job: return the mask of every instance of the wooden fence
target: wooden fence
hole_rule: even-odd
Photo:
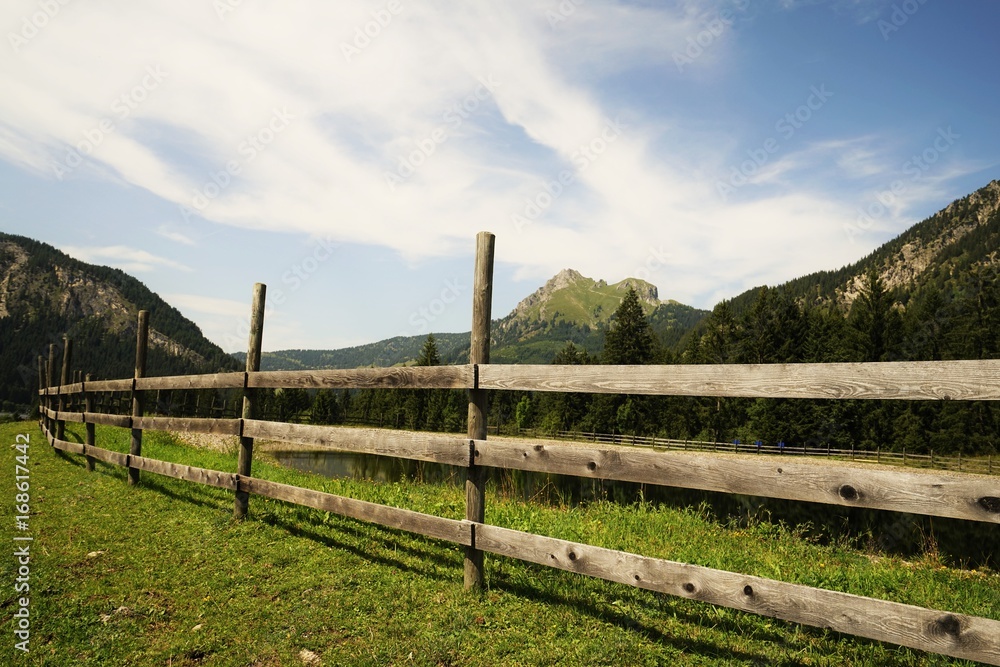
[[[483,553],[492,553],[690,599],[923,650],[1000,665],[1000,621],[925,608],[655,558],[485,524],[484,470],[488,466],[928,515],[1000,524],[1000,480],[952,472],[869,469],[835,461],[817,465],[790,458],[725,456],[622,446],[597,442],[543,441],[519,438],[487,439],[485,418],[488,392],[513,390],[657,395],[932,400],[1000,400],[1000,361],[678,366],[565,366],[489,364],[490,310],[494,238],[485,231],[477,237],[471,363],[455,366],[266,372],[259,371],[265,288],[255,285],[246,371],[242,372],[145,378],[148,318],[140,313],[134,378],[70,381],[71,341],[65,340],[60,382],[55,381],[56,346],[51,346],[48,360],[39,357],[41,426],[53,448],[85,456],[90,470],[95,460],[126,467],[130,484],[138,483],[140,470],[234,491],[234,516],[245,516],[251,494],[278,499],[462,545],[466,549],[465,585],[471,589],[483,585]],[[253,444],[259,438],[466,467],[467,519],[454,520],[259,479],[252,476]],[[468,436],[298,424],[257,420],[255,394],[261,388],[334,388],[467,389],[470,395]],[[236,472],[210,470],[143,457],[141,450],[144,429],[232,435],[240,438]],[[147,415],[143,398],[149,391],[226,388],[243,392],[241,418],[194,418]],[[95,423],[132,429],[128,455],[95,446]],[[125,391],[132,397],[128,415],[94,411],[102,394]],[[87,424],[85,443],[66,442],[63,427],[67,421]]]

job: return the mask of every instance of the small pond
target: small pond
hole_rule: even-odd
[[[578,505],[601,499],[627,504],[643,500],[678,507],[699,507],[719,520],[745,524],[749,521],[760,520],[805,526],[804,533],[820,541],[848,538],[858,541],[860,546],[912,557],[932,543],[948,563],[958,565],[1000,567],[1000,525],[836,506],[586,478],[490,468],[487,479],[487,496],[498,493],[506,497],[552,504]],[[461,467],[349,452],[283,450],[270,453],[284,466],[333,478],[367,479],[380,482],[410,481],[464,485],[465,469]]]

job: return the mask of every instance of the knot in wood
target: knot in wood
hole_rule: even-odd
[[[688,583],[684,584],[683,589],[688,593],[694,593],[696,589],[696,586],[692,583]]]
[[[988,512],[996,514],[1000,514],[1000,497],[987,496],[979,499],[978,503],[982,508]]]
[[[570,561],[575,561],[577,558],[577,554],[573,551],[568,552],[568,557]]]
[[[595,471],[597,468],[597,463],[593,461],[592,461],[587,464],[587,468],[591,471]]]
[[[743,590],[744,595],[751,597],[752,597],[754,593],[753,589],[751,585],[746,585]]]
[[[850,485],[844,485],[840,487],[838,492],[841,498],[850,501],[854,501],[858,499],[860,495],[854,487]]]
[[[932,633],[938,635],[946,635],[957,639],[961,633],[961,622],[955,615],[947,614],[935,620],[931,629]]]

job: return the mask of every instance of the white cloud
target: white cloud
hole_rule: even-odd
[[[169,225],[161,225],[156,231],[157,234],[167,239],[184,245],[193,246],[197,245],[196,241],[189,236],[173,228]]]
[[[67,246],[63,245],[60,249],[70,255],[85,262],[102,265],[107,265],[119,268],[129,273],[145,273],[153,271],[160,267],[189,272],[193,270],[189,267],[178,262],[152,254],[147,251],[126,246],[119,245],[113,246]]]
[[[641,66],[677,73],[672,54],[703,28],[706,16],[726,3],[681,2],[637,7],[589,0],[553,26],[546,15],[560,5],[519,0],[503,3],[447,1],[408,4],[384,26],[371,23],[381,4],[304,2],[242,3],[220,20],[212,4],[148,0],[129,3],[69,3],[17,56],[0,56],[6,94],[0,97],[0,156],[37,173],[65,166],[74,149],[87,159],[63,178],[110,179],[144,189],[177,205],[177,224],[162,223],[154,232],[177,243],[193,245],[198,216],[185,221],[180,208],[197,209],[206,220],[235,227],[289,232],[390,248],[412,260],[464,251],[475,232],[487,228],[499,234],[500,260],[517,263],[520,275],[545,279],[567,265],[614,281],[644,264],[651,248],[666,247],[674,258],[653,277],[666,297],[701,301],[721,285],[779,279],[813,268],[809,257],[821,254],[834,265],[858,254],[840,231],[851,210],[817,188],[790,195],[786,178],[834,149],[829,145],[776,159],[755,177],[760,195],[736,205],[720,203],[705,166],[733,147],[718,131],[695,146],[669,110],[651,119],[601,88],[608,79]],[[110,261],[129,271],[189,268],[133,247],[67,249],[88,261]],[[511,220],[566,170],[573,179],[520,234]],[[875,172],[879,157],[860,145],[838,159],[841,166],[867,176]],[[722,36],[698,63],[724,62],[735,42]],[[385,179],[403,160],[421,163],[391,191]],[[36,5],[21,1],[4,9],[11,23]],[[625,124],[611,142],[602,138],[609,120]],[[593,144],[594,158],[581,159],[581,147]],[[358,29],[372,34],[355,44]],[[858,11],[878,3],[854,2]],[[484,94],[481,81],[497,82]]]

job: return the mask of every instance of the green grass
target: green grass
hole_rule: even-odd
[[[232,521],[232,493],[145,473],[140,487],[127,487],[124,469],[100,463],[88,474],[80,457],[51,451],[34,424],[0,425],[0,439],[7,454],[3,484],[8,527],[12,522],[15,434],[31,433],[31,652],[0,659],[3,665],[302,665],[301,650],[313,651],[325,665],[919,665],[967,664],[937,656],[689,601],[487,555],[487,589],[479,594],[463,592],[461,547],[252,496],[248,521]],[[847,544],[821,545],[804,539],[796,529],[764,522],[742,527],[718,522],[703,509],[596,502],[583,507],[545,506],[503,499],[490,489],[486,520],[497,525],[644,554],[958,612],[1000,619],[1000,578],[994,572],[971,572],[944,567],[931,554],[914,563],[867,554]],[[324,478],[288,470],[257,460],[255,476],[454,518],[464,515],[464,491],[456,486],[407,483],[381,484]],[[235,471],[235,455],[194,449],[164,434],[146,433],[143,455],[214,469]],[[12,633],[14,558],[0,555],[5,629],[2,656],[14,655]],[[125,452],[127,430],[98,427],[99,445]],[[78,439],[81,431],[70,427],[68,439]]]

